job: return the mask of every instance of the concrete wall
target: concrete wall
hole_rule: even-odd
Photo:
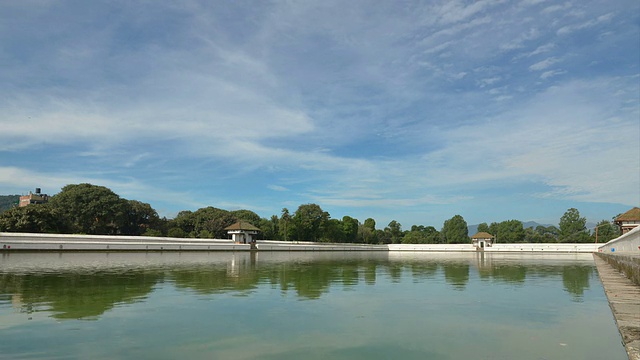
[[[592,253],[597,251],[598,245],[590,243],[584,244],[545,243],[532,243],[504,244],[494,244],[490,247],[485,247],[483,252],[551,252],[574,253]],[[388,246],[390,251],[436,251],[459,252],[473,252],[477,251],[476,247],[471,244],[390,244]]]
[[[113,250],[132,251],[208,251],[249,251],[251,244],[234,244],[232,240],[226,239],[206,239],[122,236],[48,234],[0,233],[0,251],[7,250],[35,250],[58,251],[62,250],[83,251],[109,251]],[[378,245],[352,244],[338,244],[303,242],[290,242],[259,240],[256,245],[257,249],[263,251],[380,251],[403,252],[476,252],[477,248],[470,243],[464,244],[400,244]],[[596,252],[598,244],[558,244],[554,243],[536,244],[527,243],[517,244],[499,244],[484,248],[484,252],[543,252],[566,253],[589,253]]]
[[[72,235],[66,234],[39,234],[17,233],[0,233],[0,250],[62,251],[68,250],[73,251],[147,251],[204,251],[208,250],[215,251],[225,251],[250,250],[250,244],[235,244],[230,240],[216,239],[165,238],[153,237],[131,236]]]
[[[505,244],[495,244],[490,247],[485,248],[485,252],[554,252],[577,253],[592,253],[597,251],[599,244],[591,243],[526,243],[514,244],[516,243],[509,244],[503,243]]]
[[[602,253],[597,253],[595,254],[604,260],[615,269],[625,274],[625,276],[638,286],[640,286],[640,257],[635,256],[631,255],[620,254]]]
[[[346,244],[321,243],[307,242],[302,242],[266,241],[262,241],[258,240],[256,246],[259,251],[389,251],[388,247],[384,245]]]
[[[436,252],[440,251],[449,252],[475,252],[476,248],[470,243],[468,244],[391,244],[387,245],[389,251],[431,251]]]
[[[599,247],[598,251],[606,253],[615,253],[636,254],[640,255],[640,225],[634,229],[626,233],[615,239],[614,239]]]

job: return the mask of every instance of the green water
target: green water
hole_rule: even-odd
[[[426,253],[317,253],[209,253],[3,253],[0,258],[0,359],[510,359],[627,359],[591,255],[452,254]]]

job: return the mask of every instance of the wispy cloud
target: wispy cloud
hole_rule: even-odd
[[[566,71],[562,70],[549,70],[551,71],[546,71],[542,73],[540,77],[541,79],[545,79],[549,78],[566,73]]]
[[[544,70],[553,65],[561,61],[561,60],[555,57],[550,57],[546,59],[529,66],[530,71],[539,71]]]
[[[567,35],[577,31],[594,27],[600,24],[610,22],[614,17],[614,13],[606,13],[608,14],[601,15],[594,19],[592,19],[582,23],[564,26],[558,29],[557,32],[558,35]]]
[[[0,80],[0,109],[0,186],[11,189],[87,181],[110,185],[132,198],[165,192],[167,214],[179,206],[212,205],[261,209],[316,201],[348,213],[350,207],[390,216],[387,211],[435,214],[437,209],[469,206],[508,185],[534,197],[545,193],[573,201],[612,201],[628,204],[616,187],[599,186],[595,180],[629,187],[639,182],[608,162],[607,171],[592,177],[583,157],[601,161],[639,142],[631,136],[638,116],[637,83],[628,79],[639,72],[633,56],[637,37],[628,27],[640,6],[631,0],[612,3],[528,0],[515,4],[502,1],[449,1],[396,3],[383,1],[372,7],[360,2],[231,3],[220,5],[197,0],[175,4],[133,3],[117,11],[107,1],[75,7],[64,1],[36,7],[10,3],[0,5],[0,40],[6,50]],[[612,34],[604,38],[593,35],[593,29]],[[619,129],[625,142],[612,140]],[[597,136],[609,139],[604,145]]]

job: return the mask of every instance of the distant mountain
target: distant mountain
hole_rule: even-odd
[[[11,208],[18,205],[19,201],[20,195],[0,195],[0,212],[2,212]]]

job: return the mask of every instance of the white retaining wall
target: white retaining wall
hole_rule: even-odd
[[[307,242],[278,241],[268,240],[259,240],[256,244],[257,249],[263,251],[389,251],[387,245],[348,244],[327,243]]]
[[[564,243],[506,243],[502,244],[494,244],[490,247],[485,247],[484,252],[551,252],[574,253],[588,253],[597,252],[598,244],[588,243],[584,244]],[[388,246],[390,251],[435,251],[458,252],[473,252],[477,251],[475,246],[471,244],[390,244]]]
[[[598,251],[601,252],[611,253],[640,254],[640,225],[632,230],[624,234],[619,237],[614,239],[599,247]]]
[[[471,244],[467,244],[391,244],[387,245],[389,251],[422,251],[445,252],[475,252],[476,248]]]
[[[0,233],[0,251],[6,250],[89,251],[109,251],[113,250],[134,251],[246,251],[251,250],[251,244],[236,244],[227,239],[206,239],[122,236],[49,234]],[[466,244],[400,244],[378,245],[352,244],[336,244],[305,242],[290,242],[259,240],[256,244],[257,249],[261,251],[377,251],[440,252],[474,252],[478,250],[470,243]],[[589,253],[598,251],[598,244],[525,243],[520,244],[496,244],[483,250],[487,252],[545,252],[568,253]]]
[[[18,233],[0,233],[0,250],[11,250],[78,251],[99,251],[106,250],[139,251],[143,250],[156,251],[204,251],[208,250],[215,251],[223,251],[250,250],[250,244],[235,244],[231,240],[217,239],[196,239],[131,236],[74,235],[64,234],[40,234]]]

